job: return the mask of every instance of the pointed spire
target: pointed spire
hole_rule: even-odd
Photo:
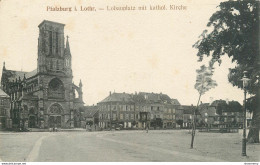
[[[5,62],[3,62],[3,70],[6,70],[5,66]]]
[[[79,87],[82,88],[82,83],[80,78],[80,80]]]
[[[67,52],[64,52],[68,55],[70,55],[70,51],[69,40],[69,36],[67,34],[66,38],[67,37],[66,43],[66,47],[65,51]]]

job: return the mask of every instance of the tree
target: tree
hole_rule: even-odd
[[[201,66],[200,69],[196,70],[197,73],[196,82],[194,86],[197,91],[198,91],[199,95],[198,101],[197,104],[196,109],[192,110],[194,111],[193,119],[192,130],[191,148],[193,148],[193,144],[195,136],[196,122],[196,118],[195,120],[196,114],[196,113],[198,110],[199,103],[202,95],[204,94],[212,88],[213,88],[218,85],[217,84],[215,80],[212,80],[213,70],[214,72],[213,64],[212,62],[209,63],[209,67],[207,67],[204,65]]]
[[[243,112],[243,108],[239,102],[235,101],[230,101],[228,104],[228,111],[233,112]]]
[[[228,105],[225,100],[216,100],[212,102],[212,105],[216,107],[216,112],[218,115],[222,115],[222,112],[227,110],[228,109]]]
[[[221,56],[227,56],[232,58],[232,62],[237,64],[236,67],[230,69],[228,77],[230,83],[239,88],[243,89],[241,79],[243,75],[243,71],[248,71],[248,75],[251,80],[251,82],[247,90],[253,96],[247,104],[250,108],[249,110],[253,112],[252,127],[249,132],[248,137],[253,142],[259,142],[260,114],[260,102],[256,100],[260,100],[260,85],[257,79],[260,74],[260,70],[259,37],[259,1],[255,0],[239,0],[237,1],[231,1],[223,2],[218,6],[219,10],[214,13],[210,18],[207,26],[213,29],[212,31],[204,30],[198,41],[192,46],[199,50],[198,51],[197,56],[199,57],[199,61],[202,61],[204,56],[210,56],[214,62],[217,61],[221,66]],[[257,102],[255,105],[248,105],[253,102]]]

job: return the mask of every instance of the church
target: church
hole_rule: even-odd
[[[51,128],[55,127],[60,128],[69,128],[80,127],[80,110],[84,105],[82,94],[82,85],[81,80],[78,86],[73,83],[73,77],[71,63],[71,52],[68,37],[66,37],[66,45],[65,47],[64,28],[65,24],[45,20],[39,24],[38,51],[37,68],[30,72],[26,72],[11,70],[4,65],[2,70],[1,85],[2,90],[9,95],[11,100],[10,111],[10,116],[13,128]]]

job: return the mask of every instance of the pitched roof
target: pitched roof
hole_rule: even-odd
[[[98,107],[96,106],[85,106],[84,109],[84,116],[87,117],[93,117],[98,111]]]
[[[193,111],[192,106],[184,105],[182,105],[183,113],[186,114],[193,114]],[[193,108],[195,108],[194,106]]]
[[[7,95],[0,87],[0,97],[3,97],[1,98],[5,97],[9,97],[9,95]]]
[[[27,79],[37,74],[37,69],[36,69],[30,72],[17,71],[13,70],[4,70],[3,73],[7,77],[9,81],[15,81],[16,79],[18,80],[20,76],[21,81],[24,77],[24,75]]]
[[[161,94],[155,93],[149,93],[143,92],[139,92],[137,95],[137,97],[140,99],[138,100],[142,102],[157,103],[166,103],[171,104],[172,102],[172,100],[168,95],[160,93]]]
[[[195,109],[196,109],[196,106],[184,105],[181,106],[183,110],[183,114],[193,114]],[[198,111],[196,111],[196,115],[200,115],[200,112]]]
[[[113,93],[111,94],[103,100],[100,102],[98,103],[113,102],[133,102],[133,100],[132,95],[125,93]]]
[[[172,104],[177,105],[181,105],[179,101],[176,99],[171,99]]]
[[[139,92],[138,94],[118,93],[113,93],[100,102],[98,103],[111,102],[130,102],[147,103],[164,103],[176,105],[180,105],[179,101],[176,99],[171,99],[168,95],[160,93],[153,93]]]

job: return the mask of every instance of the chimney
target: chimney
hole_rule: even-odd
[[[109,96],[111,96],[111,90],[109,93]]]

